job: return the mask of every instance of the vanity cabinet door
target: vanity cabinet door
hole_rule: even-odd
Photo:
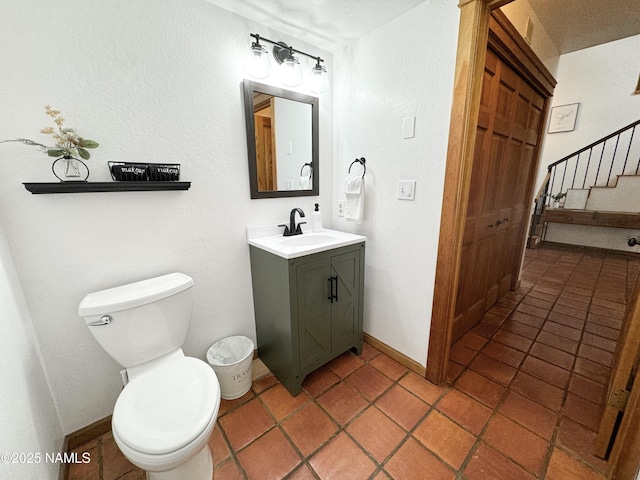
[[[353,345],[355,340],[362,339],[359,313],[360,287],[360,250],[353,250],[342,254],[297,265],[297,291],[298,325],[300,365],[301,370],[320,361],[329,359]]]
[[[330,283],[331,269],[331,259],[324,259],[298,265],[296,269],[297,281],[297,302],[300,368],[303,369],[331,354],[332,348],[331,313],[331,304],[329,298],[331,287]]]
[[[337,297],[331,305],[332,309],[331,317],[332,335],[332,343],[334,351],[344,351],[357,340],[362,338],[362,328],[360,324],[360,284],[361,280],[360,273],[360,251],[353,251],[332,257],[332,276],[336,277],[334,289]]]
[[[364,242],[288,260],[251,246],[251,270],[259,357],[292,395],[298,395],[305,376],[349,349],[353,349],[359,355],[362,350],[364,259]]]

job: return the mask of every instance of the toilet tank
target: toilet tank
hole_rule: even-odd
[[[85,319],[90,331],[105,351],[123,367],[128,368],[157,358],[181,347],[184,342],[189,325],[192,307],[192,289],[194,282],[189,276],[181,273],[172,273],[153,278],[88,294],[82,300],[78,308],[78,314]]]

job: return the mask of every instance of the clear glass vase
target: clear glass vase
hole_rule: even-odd
[[[89,170],[86,164],[81,160],[69,155],[65,155],[60,157],[53,162],[52,167],[53,174],[62,182],[77,181],[87,181],[89,174]]]

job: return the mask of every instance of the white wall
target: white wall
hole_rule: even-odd
[[[575,129],[570,132],[547,134],[543,146],[538,176],[537,187],[541,185],[549,164],[558,160],[639,119],[640,119],[640,95],[633,95],[637,83],[640,66],[638,55],[640,48],[640,34],[620,40],[562,55],[560,59],[556,79],[558,81],[550,107],[575,103],[580,103]]]
[[[2,427],[0,435],[0,453],[36,453],[40,455],[38,463],[36,455],[28,459],[34,463],[19,462],[20,458],[15,458],[16,463],[0,462],[0,478],[11,478],[28,480],[53,479],[57,478],[59,464],[45,462],[45,454],[60,451],[63,439],[62,430],[42,365],[30,315],[18,278],[2,224],[0,224],[0,330],[2,334],[0,338],[0,375],[0,423]]]
[[[86,293],[172,271],[181,271],[195,278],[195,301],[190,331],[184,348],[187,354],[204,358],[207,348],[218,339],[237,333],[255,339],[248,249],[245,238],[246,226],[285,222],[292,207],[300,207],[310,214],[316,201],[327,207],[333,197],[332,166],[333,113],[331,92],[320,97],[320,197],[250,200],[241,81],[245,76],[243,63],[254,31],[325,57],[328,72],[333,72],[332,55],[292,39],[201,0],[136,1],[60,0],[49,2],[26,0],[5,5],[0,20],[0,90],[1,100],[0,139],[20,137],[46,142],[39,129],[52,124],[43,109],[48,103],[62,111],[67,125],[101,144],[88,162],[92,181],[109,180],[107,161],[175,162],[182,163],[181,179],[194,182],[188,192],[168,192],[31,195],[20,182],[55,180],[50,170],[52,160],[33,147],[17,144],[0,144],[0,214],[22,286],[64,433],[70,433],[112,413],[113,406],[121,388],[118,365],[103,352],[77,314],[77,305]]]
[[[367,162],[365,219],[359,226],[334,215],[332,224],[339,229],[367,235],[365,301],[365,331],[421,364],[426,364],[441,209],[459,15],[457,3],[446,0],[432,0],[426,2],[361,39],[354,45],[335,56],[336,70],[335,106],[336,116],[335,141],[335,202],[343,197],[343,181],[351,162],[357,157],[365,157]],[[396,200],[397,180],[416,180],[415,202]],[[403,139],[403,118],[416,116],[415,138]]]

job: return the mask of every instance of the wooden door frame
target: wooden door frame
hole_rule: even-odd
[[[640,379],[636,378],[629,397],[626,409],[609,457],[609,469],[608,474],[610,478],[617,480],[635,480],[640,469],[640,425]]]
[[[471,176],[484,66],[489,32],[490,12],[509,3],[514,0],[459,0],[460,20],[446,168],[433,304],[428,354],[425,377],[433,383],[439,384],[445,381],[448,363],[461,256],[463,235]],[[629,415],[625,415],[610,458],[609,474],[622,480],[634,480],[640,464],[640,381],[636,381],[629,400]],[[556,81],[551,78],[554,87]]]
[[[489,25],[492,10],[502,7],[514,0],[459,0],[460,19],[452,105],[446,166],[433,303],[427,362],[425,376],[431,383],[442,384],[446,378],[459,277],[464,228],[471,178],[485,58],[489,36]],[[546,71],[526,42],[512,39],[513,43],[531,55],[519,60],[519,70],[529,71],[530,66]],[[556,81],[549,75],[538,75],[537,80],[553,89]],[[504,45],[507,50],[513,45]]]

